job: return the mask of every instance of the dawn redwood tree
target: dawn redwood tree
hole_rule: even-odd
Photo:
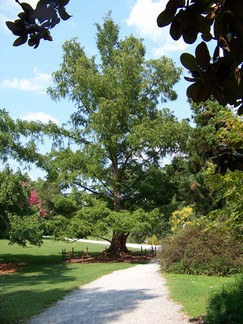
[[[48,92],[53,100],[67,99],[73,102],[77,110],[71,115],[69,131],[60,131],[55,127],[55,137],[60,139],[63,134],[76,144],[76,149],[72,150],[68,147],[58,152],[52,152],[49,177],[59,177],[63,183],[68,183],[77,185],[81,188],[106,200],[112,213],[120,217],[128,207],[126,203],[126,193],[131,192],[142,170],[146,170],[152,165],[159,167],[162,158],[169,153],[178,152],[188,135],[189,127],[186,121],[180,123],[167,109],[161,110],[157,108],[159,101],[175,100],[177,96],[173,88],[174,84],[179,80],[181,69],[175,67],[173,61],[165,57],[155,60],[145,60],[145,47],[141,40],[131,36],[119,41],[119,28],[108,15],[104,21],[103,27],[97,23],[97,46],[100,56],[97,64],[95,56],[88,58],[76,38],[63,44],[63,61],[59,70],[53,73],[54,87],[49,88]],[[126,242],[129,232],[115,227],[109,250],[112,254],[127,251]],[[51,132],[52,126],[46,131]]]
[[[34,163],[38,161],[40,166],[42,157],[37,151],[37,143],[32,135],[32,127],[35,124],[31,122],[30,123],[23,121],[19,120],[15,121],[10,117],[8,112],[4,109],[0,109],[0,160],[6,163],[9,159],[13,159],[19,162]]]

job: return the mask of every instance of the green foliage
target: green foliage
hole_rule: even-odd
[[[21,216],[10,214],[8,215],[9,221],[9,225],[8,234],[10,245],[16,243],[25,247],[28,243],[39,246],[44,242],[42,240],[44,232],[44,220],[40,218],[39,214],[32,215],[28,216]]]
[[[70,222],[69,219],[61,215],[57,215],[52,218],[53,219],[47,220],[47,226],[45,234],[51,236],[52,236],[57,239],[64,239],[66,236],[67,238],[66,230],[67,232],[67,228]]]
[[[21,216],[25,215],[29,215],[33,212],[29,205],[28,201],[29,191],[27,186],[25,185],[29,180],[28,176],[23,174],[19,171],[15,173],[8,166],[0,172],[0,237],[7,237],[8,233],[7,233],[9,222],[8,213],[14,213]]]
[[[56,195],[53,199],[53,209],[55,213],[61,215],[69,217],[71,217],[73,213],[77,210],[77,203],[72,197],[68,197],[60,194],[58,195]]]
[[[197,125],[197,127],[193,129],[191,138],[189,142],[189,148],[191,155],[190,159],[193,169],[197,171],[204,167],[209,159],[213,161],[216,165],[215,171],[224,175],[228,169],[232,172],[236,170],[243,170],[242,140],[243,132],[243,127],[242,118],[234,114],[229,107],[222,107],[216,102],[208,100],[204,103],[199,105],[193,104],[191,107],[194,113],[193,118]]]
[[[0,159],[4,162],[11,158],[20,162],[23,162],[27,164],[36,162],[40,167],[43,162],[43,156],[37,152],[37,146],[38,142],[37,139],[42,140],[39,135],[33,135],[40,131],[40,127],[39,123],[30,122],[19,120],[14,121],[4,109],[0,109]],[[23,136],[26,139],[23,142]]]
[[[236,240],[216,230],[207,231],[204,226],[189,226],[184,229],[176,233],[172,236],[166,237],[162,242],[162,249],[160,257],[161,267],[163,271],[169,272],[191,274],[195,274],[218,275],[223,276],[241,272],[243,264],[242,253],[243,244],[241,240]]]
[[[221,229],[221,231],[226,233],[239,239],[243,238],[242,237],[243,231],[243,220],[242,216],[243,200],[243,191],[242,186],[243,176],[242,172],[238,171],[232,172],[228,171],[224,176],[220,175],[222,174],[214,173],[214,168],[211,164],[205,173],[208,185],[211,190],[217,192],[217,196],[218,195],[224,199],[224,206],[220,208],[215,208],[215,210],[209,213],[208,218],[208,227]]]
[[[242,323],[243,315],[243,275],[235,278],[235,280],[232,284],[223,286],[221,290],[213,294],[209,300],[207,308],[207,314],[204,319],[204,324],[237,324]]]

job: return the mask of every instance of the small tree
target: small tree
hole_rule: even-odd
[[[44,224],[41,218],[41,210],[37,210],[30,205],[36,204],[36,199],[31,199],[31,204],[29,203],[30,193],[29,186],[30,180],[26,174],[22,175],[19,171],[15,173],[7,166],[0,174],[0,236],[9,239],[11,243],[16,243],[25,246],[28,240],[31,244],[40,245],[42,241],[43,231],[43,226]]]

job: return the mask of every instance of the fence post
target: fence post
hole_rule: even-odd
[[[66,248],[62,249],[62,258],[64,262],[66,259],[66,249],[64,249]]]
[[[88,250],[88,246],[86,249],[86,255],[88,258],[89,255]]]

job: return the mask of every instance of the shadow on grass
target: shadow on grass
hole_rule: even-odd
[[[0,324],[9,324],[26,323],[27,320],[33,316],[43,311],[59,300],[64,298],[68,292],[63,289],[49,289],[45,291],[38,291],[25,289],[17,291],[10,292],[0,295]]]
[[[104,290],[98,287],[96,288],[81,288],[80,290],[76,290],[65,298],[65,300],[61,301],[37,317],[33,318],[28,324],[57,323],[66,323],[93,324],[97,323],[102,324],[108,323],[113,320],[114,324],[122,314],[128,314],[137,308],[142,301],[151,300],[151,308],[152,306],[152,300],[159,297],[150,293],[146,289],[116,290]]]
[[[13,254],[10,256],[4,254],[4,262],[20,262],[25,264],[19,272],[0,276],[0,323],[23,323],[23,319],[29,318],[33,315],[42,311],[48,306],[66,295],[74,286],[73,282],[78,279],[72,275],[72,271],[76,269],[74,265],[71,270],[66,263],[61,262],[60,257],[54,255],[46,256],[40,256],[25,254]]]

